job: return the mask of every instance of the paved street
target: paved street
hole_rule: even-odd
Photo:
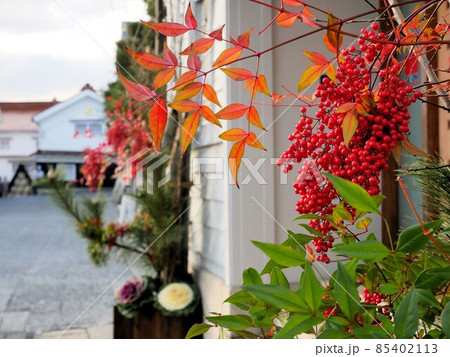
[[[124,266],[112,263],[102,268],[95,267],[87,258],[85,242],[77,236],[71,221],[61,210],[54,205],[48,195],[22,197],[0,198],[0,338],[53,338],[60,334],[51,331],[65,330],[109,285],[124,270]],[[114,295],[118,282],[100,298],[73,324],[67,337],[112,337],[112,323]],[[113,216],[116,210],[111,204],[108,208],[108,216]],[[130,274],[125,274],[119,282],[127,278]]]

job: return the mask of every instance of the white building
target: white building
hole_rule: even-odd
[[[36,123],[39,129],[37,134],[37,149],[34,156],[36,163],[41,165],[46,172],[50,167],[55,167],[59,165],[64,165],[66,172],[66,180],[73,180],[81,178],[79,170],[83,162],[83,153],[86,148],[92,148],[97,146],[101,142],[105,140],[106,120],[103,104],[103,97],[95,92],[90,85],[85,85],[81,92],[68,100],[55,105],[48,109],[41,112],[33,117],[33,122]]]
[[[34,115],[55,105],[56,101],[50,102],[18,102],[0,103],[0,178],[4,181],[10,182],[16,172],[19,165],[24,165],[29,175],[33,176],[35,164],[35,159],[32,155],[37,151],[38,127],[31,119]]]

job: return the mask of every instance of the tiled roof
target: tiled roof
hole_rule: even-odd
[[[22,131],[29,132],[38,132],[38,127],[32,120],[33,116],[41,112],[58,103],[56,100],[49,102],[0,102],[0,132],[18,132]]]

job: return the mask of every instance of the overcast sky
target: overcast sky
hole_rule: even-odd
[[[0,0],[0,101],[46,101],[54,99],[64,100],[76,94],[85,83],[89,83],[96,89],[104,89],[107,83],[115,78],[115,43],[121,38],[121,21],[136,21],[146,18],[145,3],[141,0]]]

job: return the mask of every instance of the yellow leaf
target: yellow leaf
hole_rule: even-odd
[[[229,154],[229,159],[228,161],[231,173],[234,181],[237,187],[239,188],[238,177],[238,173],[241,162],[245,149],[245,139],[240,139],[242,140],[237,141],[232,147]]]
[[[357,115],[355,111],[356,110],[351,110],[346,113],[344,118],[343,120],[342,127],[344,142],[347,147],[349,146],[349,143],[353,136],[358,126],[358,122]]]
[[[182,127],[181,134],[181,152],[183,156],[187,148],[191,142],[195,135],[198,129],[200,118],[200,110],[198,109],[187,117]]]
[[[323,65],[313,65],[309,67],[303,72],[303,73],[299,81],[297,90],[300,91],[306,88],[312,84],[319,78],[323,71],[325,66]]]

